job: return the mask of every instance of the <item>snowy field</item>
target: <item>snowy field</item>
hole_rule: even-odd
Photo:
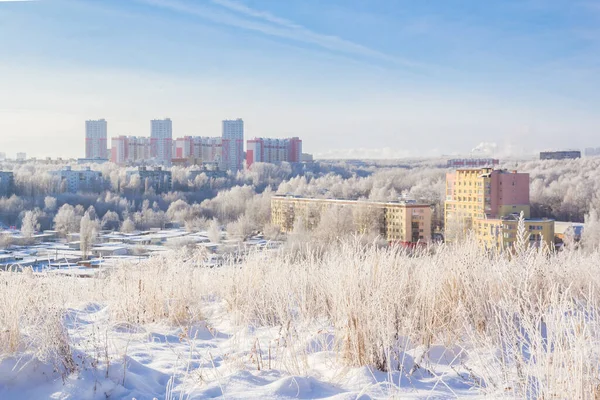
[[[204,399],[208,398],[331,399],[561,398],[593,399],[598,393],[600,337],[597,314],[600,300],[599,252],[567,251],[550,257],[545,251],[523,250],[511,257],[486,255],[469,243],[456,248],[436,248],[413,256],[395,249],[377,249],[352,241],[319,250],[252,254],[243,263],[215,268],[198,267],[203,256],[186,250],[158,256],[134,265],[123,263],[107,273],[88,278],[22,273],[0,273],[0,327],[0,399]]]
[[[76,372],[69,376],[61,377],[55,365],[22,355],[6,358],[0,364],[0,399],[45,398],[68,399],[202,399],[222,397],[230,399],[260,398],[265,399],[298,398],[302,399],[435,398],[477,397],[477,391],[470,388],[466,371],[461,373],[451,366],[461,358],[461,353],[435,346],[424,356],[423,348],[416,347],[402,354],[405,372],[384,373],[371,367],[346,367],[332,348],[335,342],[332,330],[317,323],[308,330],[313,332],[294,346],[303,348],[296,357],[282,356],[288,349],[280,328],[240,329],[233,326],[222,304],[215,303],[205,308],[207,320],[185,327],[174,328],[163,324],[138,325],[127,323],[110,323],[107,307],[91,303],[84,307],[68,310],[65,319],[71,343]],[[417,367],[416,360],[422,365]]]

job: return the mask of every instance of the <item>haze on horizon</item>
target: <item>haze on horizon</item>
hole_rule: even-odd
[[[593,1],[511,0],[500,2],[458,1],[402,2],[394,0],[346,1],[289,0],[277,2],[261,0],[115,0],[95,1],[42,0],[38,1],[0,1],[0,151],[12,155],[21,150],[35,157],[81,157],[84,151],[84,120],[106,118],[110,135],[149,135],[150,119],[171,117],[175,137],[187,135],[218,136],[221,119],[243,117],[247,136],[302,136],[305,150],[321,157],[388,158],[465,153],[482,142],[498,143],[498,153],[528,153],[542,149],[599,147],[600,105],[600,6]]]

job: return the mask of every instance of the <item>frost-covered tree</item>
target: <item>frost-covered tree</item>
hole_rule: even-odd
[[[585,223],[584,228],[581,239],[582,245],[586,250],[590,251],[594,251],[600,247],[600,219],[598,213],[595,209],[591,209],[585,217]]]
[[[517,223],[517,227],[515,247],[515,251],[519,254],[525,254],[529,246],[529,240],[530,234],[527,232],[525,224],[525,219],[523,211],[521,211]]]
[[[105,229],[115,231],[119,230],[120,224],[120,220],[119,216],[116,212],[112,211],[107,211],[109,212],[106,212],[102,219],[102,223],[101,224],[103,229]]]
[[[91,248],[96,241],[100,228],[100,224],[98,220],[93,218],[92,217],[90,212],[86,212],[84,216],[81,218],[80,225],[80,248],[84,259],[88,258]]]
[[[213,219],[210,223],[207,231],[208,237],[213,243],[219,243],[221,240],[221,229],[219,225],[219,222],[215,219]]]
[[[34,210],[32,211],[26,211],[23,218],[22,222],[21,231],[22,235],[27,239],[31,239],[37,230],[38,231],[40,229],[40,225],[38,221],[39,214],[39,210]]]
[[[65,236],[69,233],[78,231],[80,227],[80,223],[81,217],[79,213],[81,210],[74,207],[68,204],[64,204],[59,210],[54,219],[55,228],[61,236]]]
[[[239,217],[237,221],[232,222],[227,225],[226,229],[228,234],[245,240],[256,230],[256,225],[252,222],[248,216],[244,215]]]
[[[57,200],[55,197],[47,196],[46,196],[44,200],[44,209],[48,212],[54,212],[57,208]]]
[[[123,223],[121,226],[121,232],[126,233],[131,233],[135,231],[136,229],[136,225],[134,221],[132,219],[128,218],[123,222]]]

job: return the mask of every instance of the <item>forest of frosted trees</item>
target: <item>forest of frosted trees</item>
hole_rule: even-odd
[[[146,189],[136,175],[128,175],[127,169],[111,164],[92,165],[92,169],[100,171],[105,179],[105,187],[95,193],[66,193],[60,179],[52,174],[60,166],[35,163],[16,164],[6,163],[0,165],[0,170],[14,172],[14,193],[9,197],[0,197],[0,221],[3,225],[21,227],[26,238],[39,230],[54,229],[63,234],[80,231],[82,218],[91,218],[97,229],[131,231],[138,229],[161,228],[175,224],[190,230],[207,229],[213,221],[242,236],[254,231],[276,232],[270,224],[270,198],[274,193],[323,198],[358,199],[377,201],[396,200],[401,197],[428,202],[435,206],[434,228],[443,230],[443,203],[445,199],[445,174],[450,171],[441,160],[413,160],[402,162],[364,162],[360,163],[334,162],[314,163],[300,173],[294,172],[289,164],[278,165],[255,163],[250,170],[215,177],[191,168],[172,167],[172,192],[158,194]],[[507,162],[499,167],[530,173],[530,192],[533,217],[548,217],[563,221],[581,222],[597,220],[597,212],[600,208],[600,177],[596,172],[600,166],[600,159],[593,158],[563,161],[541,161]]]

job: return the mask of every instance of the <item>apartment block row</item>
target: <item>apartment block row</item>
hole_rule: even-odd
[[[495,170],[491,168],[462,168],[446,175],[446,197],[444,214],[445,222],[445,239],[449,242],[455,241],[469,231],[473,232],[479,242],[487,248],[498,248],[502,249],[511,247],[517,241],[517,230],[519,215],[523,213],[525,220],[525,227],[531,245],[539,246],[543,243],[551,248],[554,242],[554,220],[548,219],[530,219],[529,182],[529,174],[503,170]]]
[[[376,202],[352,200],[324,199],[308,198],[292,196],[274,196],[271,200],[271,221],[283,232],[291,232],[297,223],[302,223],[306,229],[314,229],[319,223],[321,217],[327,209],[336,208],[348,208],[352,211],[354,227],[357,232],[363,232],[374,227],[379,234],[391,243],[407,245],[425,244],[431,242],[432,236],[431,228],[432,224],[432,207],[428,204],[421,204],[409,201],[387,202]]]
[[[153,163],[167,166],[173,164],[212,164],[223,170],[240,170],[257,162],[277,163],[282,161],[295,162],[302,162],[302,141],[297,137],[283,139],[255,138],[247,142],[247,152],[244,152],[244,121],[240,119],[222,121],[221,137],[186,136],[174,139],[172,121],[168,118],[161,120],[152,120],[150,126],[150,137],[128,136],[112,137],[110,155],[107,149],[107,123],[104,119],[86,121],[86,153],[85,160],[101,160],[110,158],[111,161],[120,164],[136,164]]]

